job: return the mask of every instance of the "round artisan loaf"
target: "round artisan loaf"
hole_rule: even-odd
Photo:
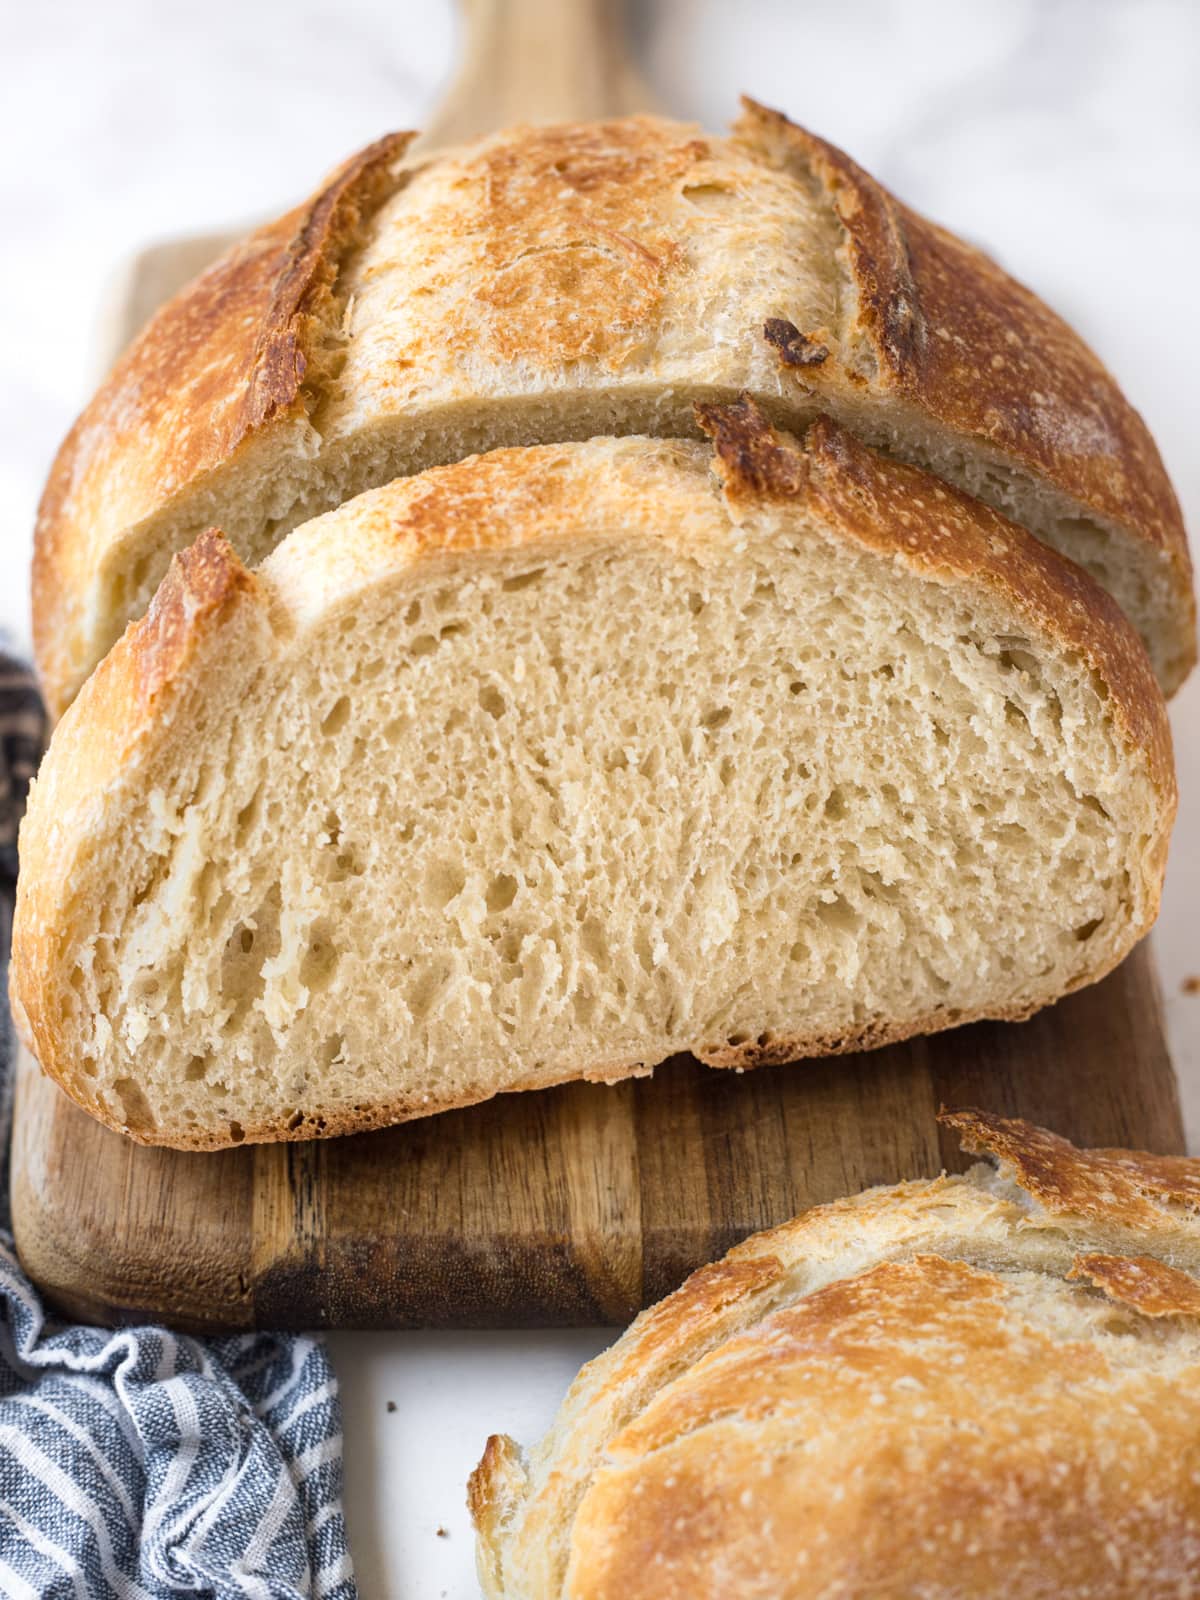
[[[1200,1162],[1121,1151],[1084,1151],[1028,1124],[967,1110],[946,1117],[968,1148],[998,1159],[965,1175],[866,1191],[748,1240],[639,1318],[610,1350],[581,1371],[546,1438],[526,1456],[510,1438],[493,1436],[469,1486],[483,1589],[489,1600],[873,1600],[1178,1600],[1200,1586]]]
[[[779,423],[800,427],[825,411],[870,443],[976,494],[1087,568],[1132,618],[1169,693],[1194,660],[1194,599],[1180,512],[1151,437],[1100,362],[1058,317],[981,253],[905,208],[837,149],[750,102],[728,138],[654,118],[508,132],[442,157],[405,162],[406,134],[384,139],[347,164],[304,205],[251,236],[154,318],[81,416],[56,459],[40,512],[33,574],[37,657],[51,710],[59,714],[128,622],[144,612],[172,556],[212,524],[222,528],[246,565],[255,565],[292,527],[374,485],[485,449],[610,434],[693,435],[692,404],[751,392]]]
[[[42,1065],[93,1113],[142,1140],[197,1147],[352,1130],[570,1079],[626,1077],[686,1049],[721,1067],[867,1047],[984,1016],[1021,1017],[1111,970],[1156,916],[1176,795],[1165,706],[1143,648],[1114,601],[1082,572],[973,498],[874,452],[825,419],[800,441],[775,431],[748,400],[698,414],[714,442],[614,438],[501,451],[391,482],[294,531],[255,573],[214,533],[178,557],[148,614],[112,650],[59,724],[28,804],[14,929],[12,981],[17,1013]]]

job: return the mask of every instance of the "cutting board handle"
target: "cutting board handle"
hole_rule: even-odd
[[[511,124],[593,119],[653,109],[652,98],[627,54],[623,0],[458,0],[462,26],[461,65],[424,134],[420,145],[431,149],[455,145]]]

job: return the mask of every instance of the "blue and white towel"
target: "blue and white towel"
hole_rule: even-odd
[[[15,1256],[8,1205],[8,1148],[12,1038],[6,1003],[0,1000],[0,1593],[7,1600],[175,1600],[182,1595],[230,1600],[352,1600],[356,1594],[342,1513],[342,1429],[337,1387],[324,1345],[318,1338],[264,1334],[203,1341],[149,1326],[115,1331],[57,1323],[47,1315]],[[5,960],[17,821],[41,743],[41,706],[25,669],[0,655],[0,903]]]

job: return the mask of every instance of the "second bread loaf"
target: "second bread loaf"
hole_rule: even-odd
[[[966,1148],[995,1159],[965,1175],[865,1191],[750,1238],[637,1319],[622,1338],[580,1373],[545,1439],[526,1454],[510,1437],[494,1436],[470,1483],[482,1583],[487,1600],[1105,1600],[1182,1600],[1197,1593],[1200,1567],[1200,1162],[1123,1150],[1083,1150],[1031,1124],[968,1110],[943,1115]]]
[[[779,423],[800,428],[825,411],[871,444],[976,494],[1090,570],[1136,623],[1167,692],[1182,680],[1196,653],[1190,567],[1179,510],[1151,437],[1100,362],[1055,314],[979,252],[906,208],[842,153],[778,115],[752,103],[728,138],[652,118],[512,131],[413,166],[402,135],[363,151],[301,207],[237,247],[155,318],[90,404],[58,454],[39,514],[34,571],[34,632],[46,696],[57,715],[127,622],[143,612],[172,555],[212,524],[221,527],[245,564],[255,566],[292,527],[372,486],[479,450],[601,435],[691,435],[693,401],[728,401],[749,390]]]

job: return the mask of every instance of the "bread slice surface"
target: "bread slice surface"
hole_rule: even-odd
[[[512,1439],[494,1435],[470,1483],[481,1579],[487,1600],[716,1600],[733,1595],[852,1600],[987,1600],[1004,1593],[1030,1600],[1163,1600],[1189,1592],[1200,1562],[1200,1162],[1121,1151],[1086,1151],[1022,1122],[965,1110],[951,1115],[967,1146],[997,1159],[966,1174],[866,1191],[748,1240],[640,1316],[617,1343],[580,1372],[547,1436],[526,1455]]]
[[[91,1111],[143,1140],[197,1146],[348,1131],[573,1078],[622,1078],[684,1049],[729,1066],[865,1047],[981,1016],[1021,1017],[1112,968],[1153,921],[1175,797],[1165,706],[1137,637],[1105,592],[1011,523],[916,470],[887,462],[826,421],[799,443],[771,428],[749,402],[701,412],[715,445],[631,438],[504,451],[387,485],[298,530],[252,575],[215,533],[180,557],[150,610],[104,661],[56,733],[25,821],[12,991],[41,1064]]]
[[[255,565],[291,528],[379,483],[494,447],[610,435],[694,433],[694,401],[729,401],[748,389],[778,422],[798,427],[827,411],[868,441],[980,496],[1089,569],[1132,617],[1169,692],[1194,659],[1194,599],[1180,512],[1150,436],[1101,363],[1057,316],[981,254],[904,207],[840,152],[774,113],[751,104],[728,138],[653,117],[509,132],[415,167],[405,159],[406,134],[380,141],[342,168],[303,206],[256,234],[160,313],[114,370],[61,448],[40,509],[34,568],[34,626],[39,665],[51,709],[58,714],[128,621],[143,613],[171,557],[211,525],[221,526],[246,565]]]

